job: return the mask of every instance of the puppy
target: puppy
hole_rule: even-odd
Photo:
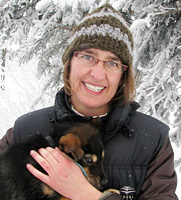
[[[4,200],[63,200],[67,199],[51,189],[51,188],[33,176],[26,168],[26,164],[30,163],[38,169],[44,173],[46,173],[34,160],[30,155],[30,150],[37,150],[41,148],[45,148],[49,146],[55,147],[56,146],[63,151],[78,163],[78,165],[81,165],[85,174],[86,171],[86,176],[89,182],[94,185],[97,189],[101,189],[106,183],[106,179],[102,168],[103,154],[103,147],[100,139],[98,134],[99,132],[99,127],[91,123],[87,122],[67,122],[62,124],[58,123],[54,123],[53,132],[45,139],[41,134],[37,134],[32,136],[25,141],[15,144],[9,147],[7,151],[0,155],[0,198]]]

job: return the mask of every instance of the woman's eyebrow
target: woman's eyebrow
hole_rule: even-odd
[[[91,50],[84,50],[81,52],[86,53],[95,55],[99,55],[97,53]]]
[[[110,56],[106,57],[107,59],[116,61],[120,61],[120,59],[118,57],[114,56]]]
[[[83,52],[94,55],[94,56],[98,56],[98,53],[91,50],[84,50],[81,52]],[[108,60],[120,61],[120,59],[116,56],[109,56],[105,58]]]

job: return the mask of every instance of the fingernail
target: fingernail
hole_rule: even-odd
[[[50,147],[46,147],[47,151],[49,148],[49,150],[53,149]]]
[[[55,147],[55,151],[56,150],[60,151],[58,147]]]
[[[44,148],[41,148],[37,151],[40,152],[44,150]]]
[[[30,164],[26,164],[26,166],[28,169],[31,165]]]
[[[32,155],[37,151],[32,150],[30,151],[30,155]]]

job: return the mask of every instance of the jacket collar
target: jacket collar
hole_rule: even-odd
[[[115,135],[118,133],[123,133],[127,136],[132,136],[134,130],[131,130],[129,126],[129,122],[130,118],[136,111],[139,107],[139,104],[133,101],[134,102],[131,102],[122,106],[118,106],[113,108],[110,112],[104,124],[106,124],[105,128],[101,130],[104,132],[102,134],[104,138],[104,142],[108,141],[109,140]]]
[[[123,105],[124,106],[116,106],[112,109],[109,111],[107,115],[101,118],[103,122],[104,127],[102,127],[102,134],[104,135],[105,139],[106,140],[107,140],[114,136],[117,132],[123,128],[127,127],[129,129],[128,123],[130,118],[135,112],[139,107],[139,104],[135,102],[131,102],[131,103]],[[93,118],[91,117],[87,117],[78,115],[77,113],[73,111],[70,104],[69,97],[68,97],[63,89],[62,89],[57,93],[55,103],[55,110],[56,120],[59,121],[70,121],[75,120],[84,122],[85,121],[89,121]]]
[[[88,121],[93,118],[89,117],[86,117],[78,115],[75,111],[73,111],[70,103],[68,95],[67,96],[63,88],[57,93],[55,101],[55,111],[56,119],[58,122],[63,121],[71,121],[75,120],[82,121]]]

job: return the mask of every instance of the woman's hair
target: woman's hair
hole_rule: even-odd
[[[127,70],[123,72],[118,89],[115,95],[111,101],[110,104],[111,106],[113,103],[120,102],[116,105],[123,105],[133,100],[135,96],[135,86],[134,71],[132,68],[132,66],[128,66]],[[71,88],[69,80],[70,73],[71,61],[72,57],[70,57],[65,64],[64,69],[63,75],[64,87],[65,93],[69,96],[71,96]]]

